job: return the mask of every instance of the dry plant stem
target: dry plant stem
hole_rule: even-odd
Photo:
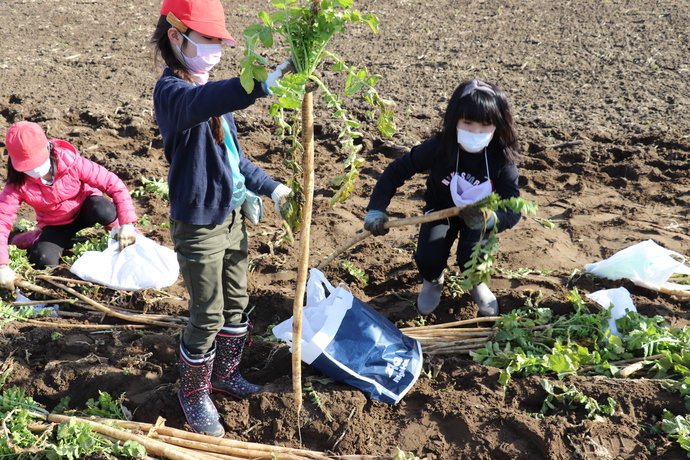
[[[496,331],[477,331],[477,332],[470,330],[438,330],[436,331],[430,331],[418,333],[416,332],[412,332],[405,334],[418,340],[427,339],[440,339],[444,338],[453,339],[467,337],[489,337]]]
[[[32,324],[43,326],[47,326],[59,328],[69,328],[92,329],[142,329],[148,327],[145,325],[111,325],[99,324],[95,325],[79,324],[75,324],[65,323],[54,321],[43,321],[27,319],[25,322]]]
[[[174,324],[170,322],[155,321],[144,317],[146,315],[126,315],[115,311],[81,294],[59,282],[49,279],[48,282],[62,289],[106,314],[120,319],[156,326],[181,328],[185,326],[178,324]]]
[[[472,347],[470,348],[460,348],[456,349],[452,348],[436,350],[428,352],[424,352],[428,354],[428,355],[433,356],[443,354],[447,355],[450,354],[468,354],[474,351],[477,351],[484,347]]]
[[[494,322],[502,318],[499,316],[495,316],[493,317],[483,317],[470,319],[447,323],[443,323],[439,324],[426,326],[414,327],[401,328],[401,331],[405,332],[416,331],[422,331],[436,329],[440,329],[466,325],[479,323],[482,322]]]
[[[147,453],[173,460],[204,460],[211,458],[197,452],[190,452],[184,449],[166,444],[166,443],[108,426],[83,418],[66,416],[55,414],[48,414],[46,421],[56,423],[68,423],[72,418],[79,422],[88,424],[94,431],[122,441],[130,440],[138,442],[146,449]]]
[[[310,239],[310,230],[312,215],[314,184],[314,142],[313,109],[313,92],[306,92],[302,104],[302,144],[304,148],[303,161],[304,189],[305,201],[302,211],[303,221],[301,226],[300,247],[300,257],[298,267],[297,284],[293,306],[292,377],[292,382],[296,411],[298,418],[302,407],[301,356],[302,320],[303,306],[309,267]]]
[[[321,452],[277,446],[271,446],[262,444],[239,441],[227,438],[218,438],[190,432],[169,427],[138,422],[99,418],[98,421],[112,423],[122,428],[132,430],[136,430],[147,432],[147,435],[155,437],[161,435],[205,443],[211,445],[249,449],[279,455],[286,453],[319,460],[330,458]]]
[[[95,286],[94,284],[88,281],[83,280],[56,276],[48,275],[37,275],[36,277],[37,279],[50,280],[69,283],[80,284],[90,286]]]
[[[78,302],[73,299],[55,299],[51,300],[32,301],[22,302],[12,302],[12,305],[17,306],[29,306],[34,305],[55,304],[59,304],[64,303],[75,304]]]
[[[417,216],[389,221],[384,224],[384,228],[390,228],[425,223],[457,216],[463,207],[450,208],[426,214],[421,216]],[[342,253],[359,242],[372,234],[367,230],[363,230],[337,249],[325,260],[316,269],[320,269],[327,265]]]

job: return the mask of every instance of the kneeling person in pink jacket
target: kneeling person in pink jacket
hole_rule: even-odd
[[[57,139],[48,140],[44,131],[37,123],[22,121],[11,126],[6,133],[6,148],[9,155],[7,181],[0,195],[0,287],[13,290],[18,275],[9,267],[8,238],[19,208],[23,202],[34,208],[39,229],[31,233],[18,235],[11,243],[29,249],[29,261],[38,269],[59,264],[64,250],[78,231],[98,223],[104,226],[120,226],[118,237],[120,250],[134,243],[136,239],[134,224],[137,218],[129,192],[121,179],[103,167],[80,156],[75,147],[65,141]],[[103,193],[107,194],[112,200],[102,197]]]

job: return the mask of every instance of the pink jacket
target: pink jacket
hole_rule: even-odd
[[[53,185],[44,185],[40,178],[25,177],[24,184],[18,187],[9,183],[5,185],[0,196],[0,265],[5,265],[9,263],[8,247],[8,238],[19,208],[23,201],[35,209],[38,227],[62,225],[67,224],[75,220],[85,199],[90,196],[101,196],[104,192],[111,198],[116,206],[119,224],[136,223],[137,219],[130,195],[124,183],[113,173],[96,163],[80,156],[75,147],[65,141],[54,139],[49,142],[53,143],[56,159],[56,170]]]

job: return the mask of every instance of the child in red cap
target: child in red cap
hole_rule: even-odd
[[[0,287],[13,290],[17,275],[9,266],[8,238],[18,210],[23,202],[34,208],[39,229],[28,234],[20,234],[12,240],[11,244],[19,244],[16,240],[23,240],[23,248],[29,250],[29,260],[39,269],[58,264],[65,248],[69,245],[72,237],[80,230],[96,224],[122,226],[118,232],[120,249],[135,243],[134,225],[137,219],[129,192],[124,184],[116,175],[97,164],[80,156],[75,147],[63,140],[53,139],[49,140],[38,124],[26,121],[21,121],[11,126],[6,133],[6,149],[9,155],[7,167],[7,181],[0,195]],[[103,192],[111,197],[113,201],[103,198]]]
[[[158,25],[150,40],[166,66],[154,89],[154,111],[164,144],[164,153],[170,165],[169,175],[171,234],[189,296],[189,322],[183,334],[180,346],[180,383],[179,398],[187,420],[193,430],[213,436],[223,436],[225,432],[210,396],[211,391],[243,399],[261,388],[242,378],[239,367],[244,345],[250,330],[250,324],[245,310],[248,304],[247,286],[248,240],[244,219],[241,210],[247,196],[265,195],[271,197],[279,214],[290,193],[290,188],[274,180],[245,157],[239,143],[232,111],[247,108],[259,98],[267,95],[289,65],[289,60],[270,73],[266,82],[256,82],[255,89],[248,95],[237,78],[209,82],[209,71],[220,61],[223,42],[232,46],[235,42],[225,26],[225,17],[220,0],[163,0]]]

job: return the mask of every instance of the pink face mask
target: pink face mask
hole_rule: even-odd
[[[221,44],[198,44],[192,41],[189,37],[184,34],[182,34],[189,42],[196,46],[196,57],[187,57],[180,51],[185,61],[187,68],[196,76],[203,80],[204,84],[208,79],[208,73],[213,67],[219,63],[222,55]]]

